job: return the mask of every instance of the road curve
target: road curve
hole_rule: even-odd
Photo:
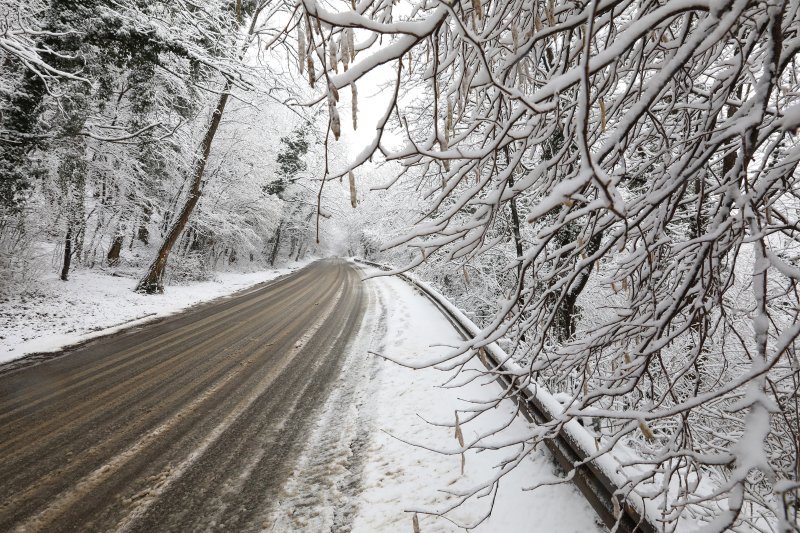
[[[363,320],[366,299],[357,269],[343,260],[326,260],[262,287],[147,326],[91,342],[62,357],[0,375],[0,531],[247,531],[270,529],[269,513],[303,446],[317,406],[326,398],[342,369],[342,354]]]

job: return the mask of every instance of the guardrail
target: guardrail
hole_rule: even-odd
[[[615,460],[607,454],[587,462],[583,462],[592,455],[595,444],[594,438],[576,421],[572,420],[564,425],[556,438],[545,440],[545,444],[561,468],[567,472],[574,471],[572,480],[599,516],[605,525],[617,532],[630,533],[634,532],[654,533],[659,530],[654,519],[648,515],[644,502],[634,494],[629,494],[621,502],[617,495],[626,493],[622,488],[626,483]],[[360,259],[354,261],[394,273],[416,288],[439,309],[466,341],[480,333],[480,329],[467,317],[435,289],[407,274],[377,263]],[[548,423],[557,417],[563,407],[553,396],[539,387],[530,386],[525,388],[515,388],[517,392],[514,397],[527,420],[539,424]],[[498,379],[506,388],[513,384],[512,376],[521,370],[495,342],[482,347],[481,360],[488,370],[499,369],[509,371],[498,374]]]

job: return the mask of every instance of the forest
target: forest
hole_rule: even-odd
[[[531,385],[545,387],[564,404],[562,416],[506,443],[510,466],[576,419],[594,434],[597,454],[625,457],[623,497],[633,492],[650,501],[664,531],[680,531],[685,518],[704,523],[707,531],[798,531],[800,507],[800,362],[796,348],[800,328],[800,142],[800,0],[298,0],[171,0],[3,0],[0,13],[0,291],[5,297],[32,289],[41,276],[55,271],[66,284],[78,268],[132,278],[139,293],[169,292],[170,285],[211,278],[225,269],[262,269],[313,256],[353,256],[383,263],[430,282],[483,329],[480,335],[419,366],[459,369],[495,341],[521,369],[499,399]],[[479,450],[503,432],[499,427],[466,443]],[[483,402],[464,417],[478,418],[494,406]],[[502,474],[464,497],[492,490]]]

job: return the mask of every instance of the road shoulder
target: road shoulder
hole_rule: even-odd
[[[421,532],[465,531],[455,523],[471,526],[482,517],[491,504],[492,497],[473,497],[443,518],[425,513],[445,510],[455,503],[454,493],[471,490],[495,474],[500,463],[514,453],[517,447],[501,450],[467,451],[462,475],[460,453],[444,455],[433,450],[455,451],[459,448],[452,426],[456,409],[462,410],[493,397],[499,386],[490,379],[478,379],[463,387],[443,387],[451,373],[432,370],[414,370],[377,358],[379,385],[376,389],[373,433],[366,454],[358,511],[351,526],[353,532],[395,531],[412,530],[412,511],[417,509]],[[471,531],[538,532],[561,533],[602,531],[590,506],[570,483],[562,483],[529,491],[523,490],[541,481],[558,479],[559,475],[547,450],[540,448],[531,452],[516,469],[501,480],[492,516]],[[381,300],[387,326],[384,337],[374,351],[400,360],[411,361],[430,358],[461,342],[458,333],[433,305],[403,281],[393,277],[379,277],[368,282]],[[513,421],[495,440],[499,445],[501,439],[523,439],[532,429],[522,417],[514,417],[514,402],[505,401],[472,423],[463,425],[462,429],[466,442],[486,431]]]

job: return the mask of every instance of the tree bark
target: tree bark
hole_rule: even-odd
[[[202,180],[215,135],[217,131],[229,96],[230,82],[227,82],[219,99],[201,144],[200,153],[194,164],[191,187],[179,215],[170,228],[156,256],[147,273],[136,287],[136,292],[141,292],[149,294],[163,293],[163,278],[170,252],[188,223],[189,219],[201,196]]]
[[[149,223],[151,215],[151,209],[148,207],[143,207],[141,216],[136,236],[138,240],[142,242],[145,246],[149,244],[150,233],[147,224]]]
[[[115,266],[119,264],[120,260],[120,254],[123,244],[124,238],[121,234],[117,234],[114,239],[107,255],[107,264],[110,266]]]
[[[271,252],[269,258],[269,262],[270,266],[274,266],[279,248],[280,244],[281,231],[283,226],[283,222],[281,222],[278,227],[276,231],[275,237],[275,241]]]
[[[578,316],[577,300],[586,286],[590,276],[592,265],[587,265],[581,275],[574,280],[572,284],[568,289],[557,311],[556,322],[556,337],[559,342],[566,342],[574,335],[576,328]],[[597,251],[601,243],[603,234],[598,233],[591,237],[587,245],[587,254],[590,255]]]
[[[523,248],[521,239],[520,224],[516,201],[516,197],[512,197],[510,201],[511,214],[512,218],[512,229],[515,242],[517,265],[517,271],[518,279],[521,273],[522,263]],[[513,187],[514,183],[513,177],[509,176],[508,181],[509,187]]]
[[[72,252],[72,236],[73,232],[71,224],[68,224],[67,229],[65,240],[64,254],[63,259],[63,264],[60,276],[61,281],[68,281],[68,276],[71,262]]]

